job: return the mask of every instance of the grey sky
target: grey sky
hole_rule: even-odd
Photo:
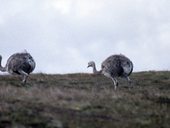
[[[170,0],[0,0],[0,53],[3,57],[3,65],[5,65],[7,58],[12,54],[16,52],[21,52],[25,49],[32,54],[37,64],[35,72],[56,73],[91,72],[91,69],[86,69],[88,61],[95,60],[98,70],[102,61],[110,55],[122,53],[129,57],[134,63],[134,71],[153,70],[170,70],[170,60],[169,56],[170,52]]]

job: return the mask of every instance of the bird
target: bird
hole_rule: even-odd
[[[26,52],[16,53],[14,54],[9,57],[5,66],[6,67],[2,67],[1,63],[2,61],[2,57],[0,54],[0,71],[5,72],[7,72],[11,74],[17,74],[22,76],[22,82],[24,85],[27,81],[27,79],[30,73],[33,72],[34,68],[35,69],[36,64],[33,58],[30,54],[31,53],[29,53],[25,51]]]
[[[127,79],[129,83],[130,82],[132,81],[130,80],[129,75],[132,73],[133,69],[133,64],[131,60],[124,55],[122,54],[114,54],[116,55],[112,55],[107,58],[102,62],[101,66],[101,70],[99,71],[96,70],[96,66],[94,61],[90,61],[88,64],[88,67],[92,67],[93,69],[93,73],[96,74],[102,74],[107,77],[111,79],[113,82],[115,90],[116,90],[117,86],[118,86],[118,82],[116,78],[119,77],[123,77]]]

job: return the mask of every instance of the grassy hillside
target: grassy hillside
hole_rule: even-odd
[[[115,91],[110,79],[108,79],[101,75],[83,74],[51,75],[43,74],[34,74],[30,76],[27,86],[22,86],[20,83],[20,78],[17,76],[0,76],[0,128],[170,128],[170,72],[163,71],[165,72],[146,72],[134,73],[131,77],[133,83],[129,86],[126,80],[120,79],[118,90]]]

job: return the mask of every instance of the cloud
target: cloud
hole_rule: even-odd
[[[3,65],[8,57],[15,52],[19,52],[25,49],[31,53],[37,62],[36,72],[57,73],[87,72],[91,72],[91,70],[86,68],[88,61],[92,60],[96,61],[98,68],[100,68],[100,63],[106,58],[112,54],[117,54],[121,53],[127,55],[134,63],[135,71],[150,70],[166,70],[170,68],[170,62],[167,58],[170,50],[169,36],[170,32],[170,14],[169,9],[170,1],[166,0],[149,0],[151,1],[143,0],[121,0],[117,1],[113,0],[109,0],[105,1],[101,0],[37,0],[21,1],[23,0],[13,0],[3,1],[1,0],[0,11],[0,42],[1,46],[0,51],[3,57],[4,55]]]

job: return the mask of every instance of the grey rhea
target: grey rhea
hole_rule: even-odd
[[[2,67],[1,63],[2,59],[2,57],[0,54],[0,71],[5,72],[7,72],[11,74],[15,74],[22,75],[22,83],[24,83],[25,84],[30,73],[33,72],[33,71],[35,68],[36,63],[35,62],[33,58],[29,53],[25,52],[21,53],[16,53],[10,56],[9,59],[8,59],[6,64],[5,67]]]
[[[115,91],[118,85],[118,82],[116,78],[117,77],[124,77],[130,82],[129,74],[130,75],[132,73],[133,69],[133,64],[131,60],[125,56],[121,54],[119,55],[112,55],[110,56],[102,62],[101,66],[101,70],[99,71],[96,70],[95,62],[94,61],[90,61],[88,64],[88,67],[92,67],[93,69],[93,73],[96,74],[102,74],[107,77],[111,79],[113,81],[115,89]]]

